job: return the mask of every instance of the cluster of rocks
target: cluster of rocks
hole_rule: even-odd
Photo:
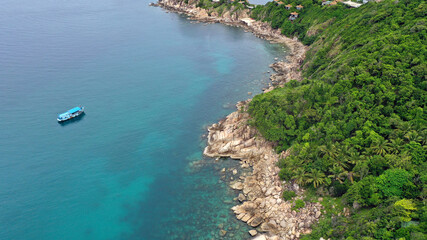
[[[296,64],[291,61],[285,62],[281,61],[271,64],[270,67],[277,73],[275,73],[270,76],[270,80],[272,81],[273,88],[279,86],[284,86],[282,85],[292,80],[301,80],[301,74],[299,70],[298,72],[298,66],[296,66]],[[268,91],[272,91],[271,87]],[[291,59],[295,60],[297,59],[293,58]],[[302,63],[302,59],[300,62]]]
[[[310,233],[310,226],[320,218],[322,207],[320,203],[306,203],[306,206],[298,211],[292,210],[293,202],[285,201],[281,197],[283,190],[293,189],[297,194],[301,195],[304,191],[295,184],[284,184],[278,176],[279,169],[277,166],[277,162],[280,157],[285,157],[289,153],[284,153],[280,156],[274,152],[273,144],[262,138],[256,129],[248,125],[249,115],[245,110],[250,100],[238,103],[237,108],[241,110],[232,113],[220,122],[209,127],[208,144],[204,151],[204,155],[212,157],[229,157],[240,160],[242,167],[252,167],[252,173],[246,175],[243,179],[239,178],[234,181],[230,182],[230,188],[241,191],[237,199],[242,203],[232,208],[238,219],[257,229],[257,232],[263,233],[262,237],[266,239],[298,239],[300,235]]]

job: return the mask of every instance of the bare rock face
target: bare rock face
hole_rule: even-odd
[[[199,10],[195,12],[195,17],[198,18],[202,19],[206,18],[210,17],[209,16],[208,12],[204,9],[197,9]]]
[[[214,12],[211,13],[211,17],[217,17],[220,15],[218,13],[214,11]]]

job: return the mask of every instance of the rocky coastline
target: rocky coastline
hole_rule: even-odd
[[[155,5],[173,12],[187,15],[189,19],[203,22],[220,23],[228,25],[241,27],[258,37],[269,41],[273,43],[277,43],[284,44],[289,50],[288,55],[285,61],[277,61],[269,66],[276,72],[271,75],[272,87],[263,90],[266,92],[273,90],[275,87],[280,86],[291,80],[301,80],[302,77],[299,69],[305,57],[305,54],[308,49],[308,47],[299,42],[297,38],[292,39],[282,35],[280,29],[273,29],[268,23],[251,20],[249,9],[240,10],[230,9],[221,13],[221,15],[214,11],[210,11],[197,7],[197,0],[188,0],[188,4],[183,0],[159,0]]]
[[[247,123],[250,117],[246,110],[250,100],[237,103],[238,111],[232,113],[218,123],[209,127],[208,144],[204,151],[204,155],[211,157],[229,157],[235,159],[239,159],[242,168],[252,167],[252,173],[247,175],[242,179],[238,179],[230,183],[230,187],[241,192],[238,199],[242,203],[232,208],[238,219],[257,229],[262,234],[255,239],[298,239],[301,234],[306,234],[311,232],[310,226],[320,218],[322,207],[320,203],[306,203],[305,207],[298,210],[292,210],[293,202],[283,200],[282,193],[285,190],[293,190],[297,195],[296,199],[302,199],[303,191],[297,184],[287,183],[281,181],[278,175],[279,169],[277,166],[278,159],[287,157],[288,152],[284,152],[280,154],[275,153],[273,143],[266,141],[255,128],[251,127]]]
[[[286,152],[279,154],[275,153],[273,143],[266,141],[256,129],[247,124],[250,117],[246,111],[251,99],[237,104],[238,111],[233,112],[224,119],[208,128],[208,143],[203,154],[210,157],[228,157],[240,160],[241,168],[252,168],[252,172],[230,182],[230,188],[241,191],[237,199],[242,203],[232,208],[237,218],[256,229],[249,231],[249,235],[259,240],[266,239],[299,239],[300,235],[310,233],[310,226],[320,218],[322,206],[318,203],[306,203],[303,208],[292,210],[293,202],[284,200],[281,193],[285,190],[293,190],[297,195],[296,199],[302,199],[303,191],[297,184],[282,182],[278,175],[279,169],[276,164],[280,158],[284,158],[290,153]],[[249,20],[249,9],[235,11],[231,9],[224,12],[220,15],[214,11],[210,11],[196,7],[197,0],[190,0],[186,3],[182,0],[160,0],[156,5],[168,10],[184,14],[193,20],[208,22],[216,22],[241,27],[261,38],[277,43],[285,44],[289,49],[289,54],[285,61],[275,62],[269,66],[275,71],[270,78],[273,84],[263,92],[268,92],[290,80],[301,80],[300,66],[304,59],[307,48],[296,39],[290,39],[280,34],[280,30],[273,29],[266,23]]]

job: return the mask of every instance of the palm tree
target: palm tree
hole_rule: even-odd
[[[325,182],[325,174],[322,172],[316,169],[312,169],[308,177],[309,177],[306,182],[309,183],[311,183],[312,182],[314,187],[317,188],[317,187]]]
[[[304,152],[303,154],[299,154],[301,155],[299,156],[303,165],[304,164],[311,162],[311,160],[309,154],[310,153]]]
[[[395,139],[391,139],[390,142],[390,153],[394,154],[398,154],[399,153],[401,148],[404,144],[404,142],[401,138],[397,138]]]
[[[351,170],[354,171],[360,178],[361,181],[363,178],[369,174],[369,167],[367,163],[365,162],[360,162]]]
[[[331,169],[330,170],[331,174],[327,176],[330,178],[338,181],[342,184],[345,182],[342,179],[344,178],[342,177],[347,175],[347,171],[345,171],[342,167],[338,166],[335,166]]]
[[[374,153],[384,156],[386,154],[390,151],[390,144],[388,140],[381,138],[383,139],[381,139],[377,141],[372,144],[371,149],[372,149]]]
[[[408,122],[403,122],[403,124],[402,122],[398,128],[401,132],[402,130],[403,135],[405,135],[413,128],[412,123]]]
[[[427,129],[424,129],[420,131],[419,136],[420,134],[419,138],[419,142],[422,144],[420,145],[426,145],[427,143]]]
[[[419,140],[419,136],[417,132],[413,130],[408,132],[403,136],[410,142],[411,141],[415,141]]]
[[[353,185],[354,182],[354,177],[360,177],[360,175],[356,172],[355,172],[352,170],[353,171],[349,171],[347,174],[348,178]]]
[[[301,168],[297,168],[296,171],[295,175],[292,177],[292,181],[293,179],[297,184],[301,185],[305,185],[306,181],[307,181],[308,175],[304,168],[300,167]]]
[[[374,149],[372,148],[365,148],[363,152],[362,151],[362,156],[370,156],[375,155]]]
[[[344,169],[348,169],[349,165],[348,164],[348,157],[344,155],[341,155],[334,161],[333,166],[335,166],[340,167]]]
[[[353,164],[353,166],[357,164],[361,159],[359,152],[353,148],[351,150],[350,148],[349,155],[348,153],[349,157],[348,161],[352,166]]]
[[[341,166],[343,169],[347,169],[349,168],[349,164],[353,164],[353,161],[351,157],[351,153],[354,152],[352,148],[350,146],[346,145],[342,145],[339,150],[339,154],[338,158],[335,161],[335,165]]]
[[[320,150],[322,156],[326,156],[332,159],[333,160],[337,158],[338,154],[336,146],[333,144],[327,144],[329,145],[325,145],[319,146],[319,150]]]

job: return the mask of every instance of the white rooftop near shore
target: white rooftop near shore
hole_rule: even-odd
[[[342,3],[351,7],[356,8],[360,7],[362,4],[349,1],[344,2]]]
[[[242,18],[241,21],[245,23],[249,26],[254,22],[255,22],[255,20],[251,18]]]

